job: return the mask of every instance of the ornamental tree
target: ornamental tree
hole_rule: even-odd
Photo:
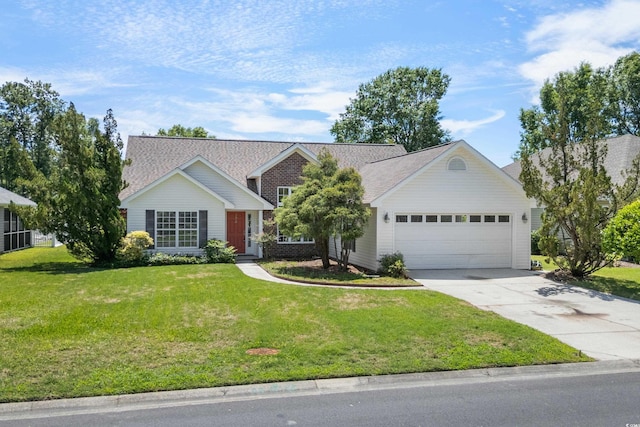
[[[283,206],[275,209],[275,218],[281,233],[296,237],[303,236],[313,238],[325,269],[329,268],[329,246],[331,238],[340,239],[341,246],[340,267],[346,270],[352,241],[364,234],[364,228],[371,212],[361,203],[364,192],[359,175],[353,168],[339,169],[337,162],[328,151],[323,149],[318,156],[318,163],[308,163],[303,170],[303,184],[295,187],[290,195],[284,199]]]

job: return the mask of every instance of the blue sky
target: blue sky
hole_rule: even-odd
[[[302,0],[138,0],[17,0],[4,2],[0,16],[0,82],[30,79],[52,83],[54,89],[86,115],[102,118],[109,107],[113,109],[121,135],[150,134],[178,123],[188,127],[202,126],[218,138],[331,142],[330,128],[361,84],[398,65],[440,68],[453,79],[441,105],[444,127],[450,129],[455,139],[464,139],[500,167],[508,164],[520,141],[519,110],[534,104],[543,81],[586,60],[597,67],[612,64],[619,57],[640,48],[640,0],[574,1],[550,0],[451,0],[447,1],[343,0],[306,1]]]

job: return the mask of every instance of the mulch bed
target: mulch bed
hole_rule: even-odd
[[[330,266],[328,270],[323,269],[322,259],[313,259],[311,260],[303,260],[295,261],[295,266],[311,272],[316,271],[341,272],[340,268],[338,264],[335,260],[330,260]],[[348,265],[348,272],[355,274],[373,274],[368,270],[351,265]]]

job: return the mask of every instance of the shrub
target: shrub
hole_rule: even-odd
[[[264,232],[258,234],[253,237],[253,239],[262,249],[262,255],[264,259],[272,259],[273,249],[277,241],[277,236],[272,233]]]
[[[215,239],[210,239],[204,247],[205,255],[207,262],[212,263],[235,263],[236,253],[236,249],[232,246],[227,246],[228,242],[223,241]]]
[[[603,250],[610,254],[636,261],[640,260],[640,199],[621,209],[609,223],[604,230],[602,242]]]
[[[125,236],[121,241],[121,245],[117,253],[119,261],[130,264],[140,263],[146,258],[145,251],[148,248],[153,245],[154,241],[146,231],[132,231]]]
[[[407,270],[402,253],[396,252],[392,254],[387,254],[383,255],[379,261],[381,265],[380,270],[381,273],[395,278],[403,278],[407,276]]]
[[[270,260],[273,256],[274,250],[277,242],[276,227],[275,221],[272,217],[268,219],[264,220],[263,227],[264,231],[253,236],[251,240],[255,241],[258,246],[262,248],[262,255],[263,259]]]
[[[207,263],[207,259],[201,256],[181,254],[173,255],[175,254],[168,254],[160,252],[157,252],[148,257],[147,264],[153,266],[172,265],[195,264],[202,264]]]
[[[534,255],[541,255],[541,252],[539,247],[540,235],[539,231],[537,230],[531,232],[531,254]]]

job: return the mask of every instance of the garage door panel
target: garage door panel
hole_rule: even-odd
[[[464,268],[511,268],[511,223],[480,224],[464,223],[429,224],[395,223],[395,249],[403,254],[408,269]]]

